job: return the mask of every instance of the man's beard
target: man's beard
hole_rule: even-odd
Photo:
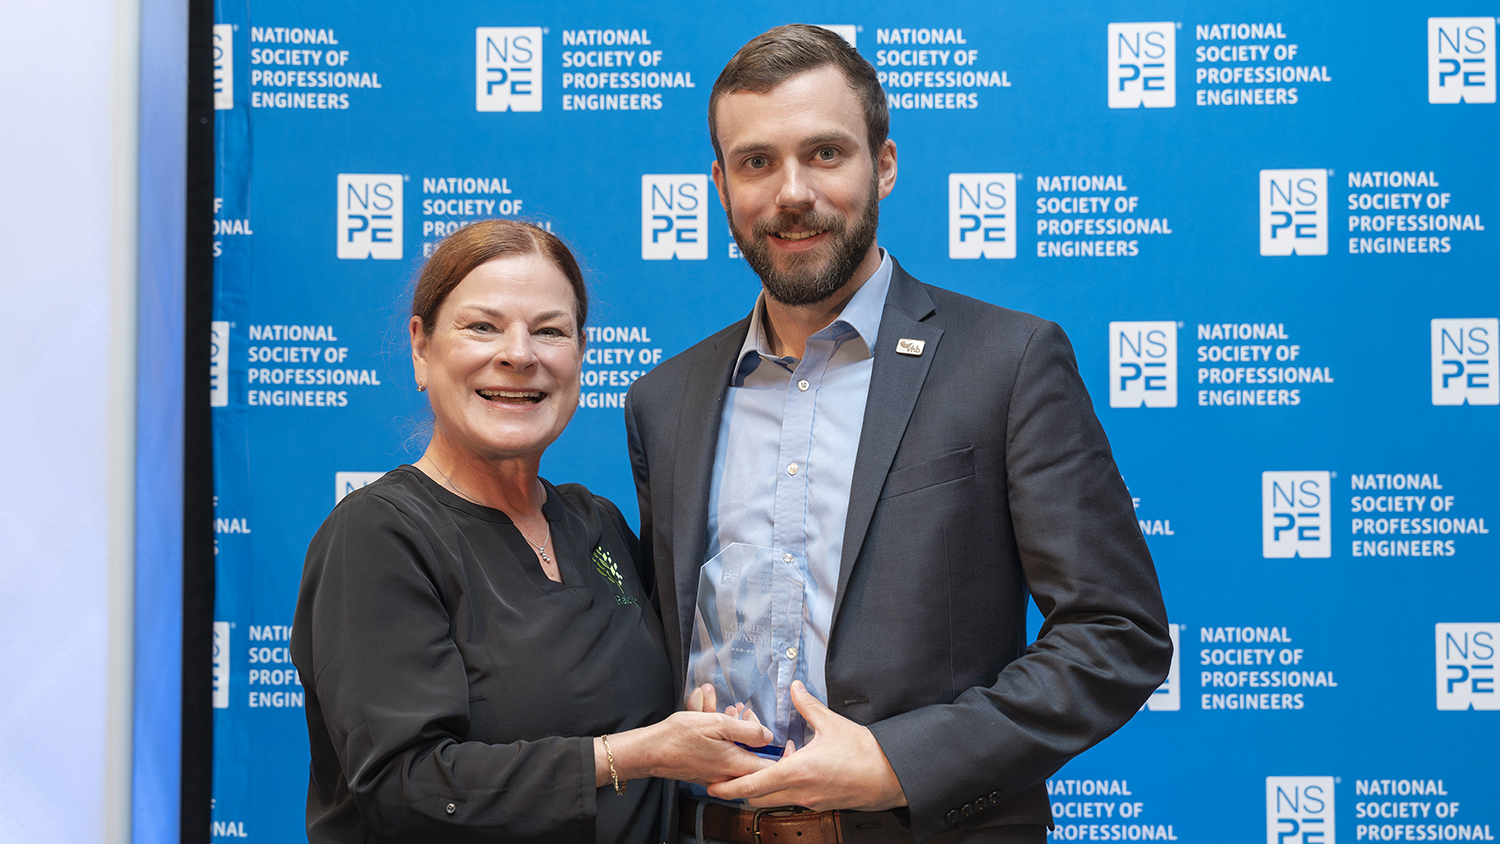
[[[828,299],[849,283],[854,272],[874,243],[878,224],[877,176],[872,174],[865,207],[851,230],[846,217],[814,211],[783,211],[772,218],[755,224],[750,238],[745,237],[735,224],[731,207],[726,209],[730,230],[746,261],[762,280],[765,291],[770,297],[787,306],[812,305]],[[809,254],[787,255],[791,267],[784,272],[774,265],[768,239],[797,225],[809,231],[826,231],[830,237],[832,253],[820,269],[813,265],[816,258]]]

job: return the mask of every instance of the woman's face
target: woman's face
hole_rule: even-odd
[[[436,315],[431,336],[425,334],[419,317],[413,317],[410,327],[417,383],[426,385],[436,422],[436,435],[480,459],[537,458],[559,436],[578,405],[583,344],[575,316],[575,298],[568,277],[544,257],[535,254],[504,257],[484,263],[468,274],[446,297]]]

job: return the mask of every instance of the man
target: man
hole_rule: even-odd
[[[753,314],[654,369],[631,388],[625,413],[641,511],[642,549],[654,559],[671,660],[682,683],[701,564],[734,542],[781,549],[804,571],[806,610],[792,654],[800,655],[796,684],[780,676],[815,737],[769,768],[710,788],[711,796],[761,807],[802,806],[825,814],[768,817],[685,798],[683,834],[737,842],[785,829],[776,841],[1043,841],[1051,819],[1044,779],[1124,723],[1166,676],[1171,650],[1157,579],[1130,502],[1062,331],[1052,323],[921,284],[875,243],[878,204],[896,183],[897,156],[875,70],[838,36],[816,27],[787,26],[762,34],[739,51],[714,85],[709,106],[714,180],[740,250],[764,282]],[[1029,648],[1025,620],[1029,593],[1046,620]]]

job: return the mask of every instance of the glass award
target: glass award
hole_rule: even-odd
[[[773,745],[783,749],[789,737],[803,745],[807,730],[804,719],[796,712],[790,697],[790,683],[799,676],[798,661],[804,615],[804,580],[792,556],[779,549],[737,543],[728,546],[701,567],[684,698],[703,683],[714,686],[720,711],[732,703],[746,704],[773,734]]]

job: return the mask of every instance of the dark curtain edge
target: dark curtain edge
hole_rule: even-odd
[[[188,65],[185,256],[183,551],[183,601],[180,841],[184,844],[206,844],[210,839],[213,755],[212,640],[215,587],[213,518],[213,444],[210,402],[210,365],[213,294],[213,224],[215,188],[213,46],[213,0],[188,0]]]

